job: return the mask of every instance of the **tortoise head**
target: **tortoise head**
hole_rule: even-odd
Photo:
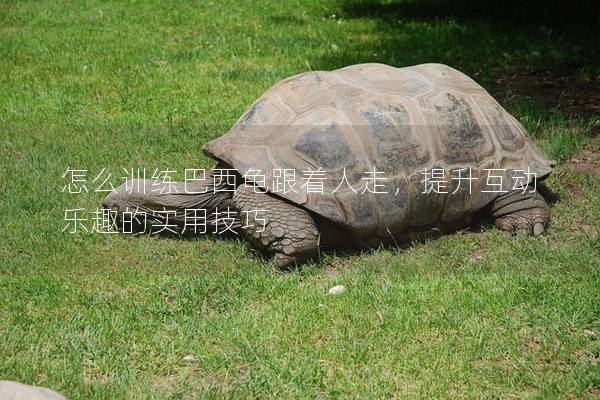
[[[236,187],[237,180],[226,180],[216,177],[215,169],[208,170],[203,178],[189,182],[159,182],[147,179],[131,180],[126,182],[108,194],[102,202],[103,212],[107,212],[112,227],[128,233],[151,231],[156,232],[156,226],[160,225],[162,231],[166,233],[184,233],[199,234],[212,232],[212,228],[219,225],[218,216],[230,208],[232,195]],[[238,227],[237,214],[232,212],[236,219],[233,227]]]

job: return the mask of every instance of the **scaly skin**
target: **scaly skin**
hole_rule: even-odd
[[[495,224],[498,229],[511,233],[517,233],[538,236],[543,232],[549,222],[550,214],[549,207],[541,195],[537,192],[529,192],[529,190],[524,193],[517,191],[511,192],[498,198],[492,206],[492,215],[495,220]]]
[[[233,202],[238,210],[244,236],[253,246],[265,254],[270,255],[277,266],[283,268],[306,262],[318,254],[319,240],[319,231],[314,220],[307,211],[286,201],[267,193],[255,192],[254,188],[240,185],[233,196]]]
[[[232,227],[236,232],[241,230],[245,238],[258,250],[270,257],[279,268],[286,268],[304,263],[317,256],[319,247],[328,248],[342,247],[348,244],[347,239],[343,231],[330,222],[321,219],[318,226],[312,215],[301,207],[269,193],[263,193],[251,187],[238,186],[232,196],[230,191],[218,191],[214,194],[212,189],[215,184],[212,171],[207,174],[207,180],[198,184],[192,191],[199,194],[185,193],[183,183],[173,183],[177,193],[163,194],[149,181],[139,182],[145,190],[128,190],[124,184],[104,199],[103,206],[117,212],[116,217],[119,221],[126,210],[173,210],[177,212],[172,221],[181,227],[184,222],[185,209],[196,208],[206,209],[207,214],[230,207],[237,215]],[[539,193],[514,191],[497,198],[490,208],[497,228],[510,233],[522,233],[537,236],[541,234],[549,222],[550,212],[546,202]],[[217,223],[210,220],[207,224],[208,232],[213,232]],[[217,182],[218,189],[225,189],[225,183]]]

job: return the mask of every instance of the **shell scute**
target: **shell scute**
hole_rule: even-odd
[[[354,157],[353,151],[345,138],[344,131],[336,124],[334,123],[328,126],[318,126],[310,128],[308,132],[301,134],[293,148],[304,157],[306,157],[315,167],[324,169],[328,171],[341,168],[347,165],[352,165]]]
[[[407,170],[412,170],[425,165],[430,161],[431,156],[429,150],[424,142],[420,140],[414,126],[411,121],[409,111],[402,103],[393,103],[369,102],[359,110],[365,122],[365,136],[370,139],[371,145],[374,150],[374,160],[376,168],[389,174],[395,176]]]

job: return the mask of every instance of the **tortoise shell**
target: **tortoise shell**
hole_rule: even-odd
[[[328,72],[319,71],[299,74],[277,83],[253,104],[226,134],[205,144],[204,153],[224,162],[267,190],[339,225],[356,238],[372,242],[401,233],[460,220],[473,214],[487,205],[502,193],[489,191],[490,175],[504,175],[504,188],[516,170],[529,171],[526,182],[547,177],[554,163],[544,157],[532,142],[524,127],[483,88],[468,76],[446,65],[428,64],[397,68],[381,64],[359,64]],[[426,171],[445,171],[447,193],[424,193]],[[286,170],[295,172],[293,191],[280,186]],[[322,192],[309,190],[307,183],[311,180],[324,186]],[[467,181],[456,179],[458,169],[473,178]]]

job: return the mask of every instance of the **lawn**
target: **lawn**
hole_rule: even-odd
[[[316,1],[29,1],[0,2],[0,373],[0,378],[49,387],[73,399],[242,397],[305,398],[327,397],[490,398],[591,398],[600,396],[600,142],[600,55],[600,34],[584,23],[566,18],[559,24],[536,13],[514,20],[475,12],[462,13],[419,3]],[[193,239],[63,232],[65,208],[97,209],[105,193],[97,193],[92,179],[104,169],[112,172],[111,182],[118,184],[125,168],[166,169],[209,168],[214,162],[201,154],[201,144],[224,133],[252,101],[280,79],[307,70],[332,69],[359,62],[384,62],[398,67],[424,62],[444,62],[473,76],[525,124],[548,157],[559,161],[546,186],[552,209],[552,223],[541,238],[505,236],[487,222],[451,235],[358,254],[324,253],[319,261],[287,274],[254,255],[243,241],[209,237]],[[87,169],[87,193],[64,193],[66,168]],[[340,284],[346,287],[344,294],[330,296],[327,289]]]

